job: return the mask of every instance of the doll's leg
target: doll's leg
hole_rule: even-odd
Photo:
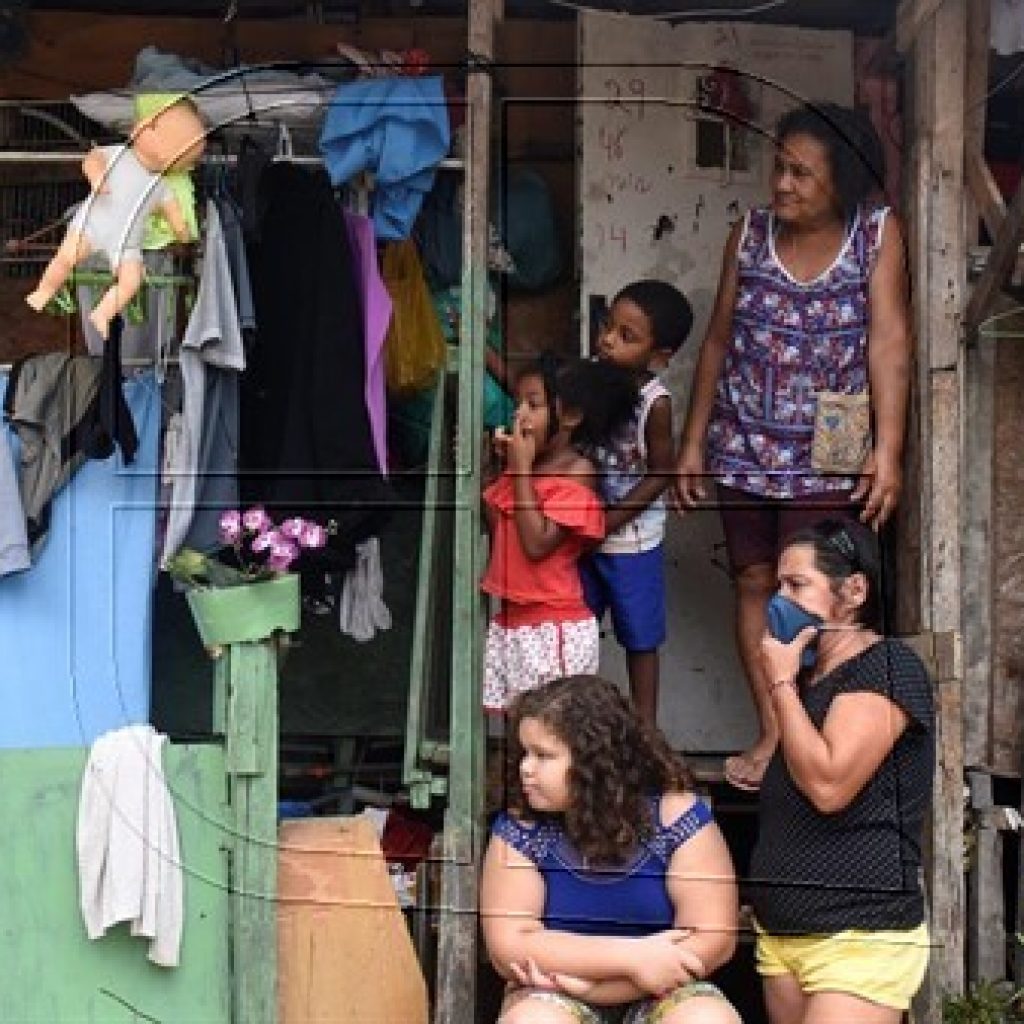
[[[83,236],[75,231],[69,231],[44,271],[34,291],[26,296],[26,302],[37,311],[41,311],[67,279],[78,262],[90,254],[91,248]]]
[[[123,260],[116,269],[115,281],[90,313],[89,320],[104,339],[108,336],[110,322],[117,313],[121,312],[136,294],[141,286],[143,278],[143,263],[135,260]]]

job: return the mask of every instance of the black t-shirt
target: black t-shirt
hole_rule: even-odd
[[[771,760],[761,785],[759,838],[751,859],[750,897],[758,923],[771,934],[829,934],[848,929],[880,930],[914,928],[925,919],[920,877],[922,820],[931,800],[935,760],[932,685],[921,660],[904,644],[895,640],[881,640],[812,685],[801,684],[800,697],[812,722],[820,731],[834,697],[864,690],[884,695],[908,713],[910,722],[876,773],[847,807],[834,815],[819,812],[795,785],[780,748]]]

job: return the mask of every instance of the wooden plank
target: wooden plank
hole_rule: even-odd
[[[965,314],[965,321],[969,329],[978,326],[987,314],[996,296],[1005,283],[1017,259],[1022,236],[1024,236],[1024,181],[1019,186],[996,235],[984,271],[974,285]]]
[[[968,983],[1002,980],[1006,975],[1006,935],[1003,892],[1002,838],[997,830],[988,825],[975,813],[975,842],[970,861],[968,915]],[[971,794],[971,811],[984,811],[992,808],[992,777],[985,771],[969,771],[967,776]]]
[[[455,474],[455,520],[452,622],[453,637],[451,673],[449,800],[444,825],[436,996],[436,1024],[461,1024],[474,1018],[476,1004],[478,873],[482,834],[484,720],[481,713],[482,609],[478,582],[483,567],[479,492],[483,417],[482,390],[488,297],[487,253],[489,212],[490,148],[493,85],[489,65],[494,55],[495,11],[493,0],[481,0],[469,5],[467,50],[479,64],[469,75],[467,85],[466,167],[462,279],[461,336],[458,355],[457,442]]]
[[[992,678],[992,622],[994,597],[991,534],[993,508],[994,380],[995,344],[992,339],[974,337],[964,351],[964,434],[970,438],[971,457],[963,459],[962,560],[964,672],[964,764],[989,764]],[[979,214],[993,238],[1006,211],[983,155],[989,60],[990,4],[970,1],[966,14],[966,88],[964,120],[964,149],[965,179],[969,187],[964,206],[964,243],[970,246],[979,240]]]
[[[919,343],[920,434],[922,469],[919,495],[922,539],[921,616],[923,628],[934,633],[936,716],[938,761],[926,869],[932,939],[935,944],[926,981],[915,1003],[915,1020],[940,1021],[944,996],[964,991],[963,756],[961,628],[961,488],[962,380],[960,315],[966,276],[963,183],[966,0],[945,0],[940,4],[921,2],[902,8],[905,34],[912,20],[918,27],[913,53],[913,88],[917,198],[913,236],[916,326]]]
[[[1013,966],[1013,973],[1015,985],[1019,987],[1024,985],[1024,942],[1020,941],[1024,933],[1024,870],[1018,869],[1017,875],[1018,879],[1016,895],[1016,908],[1014,934],[1016,939],[1014,943]],[[1024,778],[1024,763],[1018,763],[1018,773]],[[1024,790],[1022,790],[1021,805],[1021,811],[1024,812]]]
[[[337,42],[346,42],[368,50],[419,46],[428,49],[436,66],[460,62],[465,53],[465,31],[462,19],[423,17],[365,19],[359,26],[325,25],[303,20],[235,19],[229,29],[218,19],[110,15],[33,11],[28,14],[28,47],[21,59],[5,66],[0,74],[0,97],[66,99],[70,94],[105,88],[123,88],[130,79],[136,54],[145,45],[196,58],[217,67],[236,46],[239,62],[289,61],[338,62]]]
[[[969,187],[965,210],[965,240],[969,246],[979,241],[978,220],[979,216],[983,219],[990,236],[994,238],[1000,219],[1005,210],[999,211],[1003,203],[983,157],[989,65],[990,25],[990,3],[974,1],[967,5],[965,115],[965,177]]]
[[[227,27],[219,19],[86,14],[70,11],[30,12],[27,19],[29,42],[24,56],[0,69],[0,97],[66,100],[69,94],[114,87],[121,88],[130,80],[137,51],[148,44],[220,67],[226,54],[237,51],[240,63],[301,60],[333,62],[338,59],[336,44],[342,41],[370,51],[422,47],[429,51],[435,68],[460,66],[466,52],[466,24],[463,19],[417,16],[406,11],[401,18],[365,18],[358,25],[320,24],[300,19],[264,19],[239,16]],[[573,22],[543,22],[543,32],[533,19],[514,19],[502,24],[500,57],[518,67],[506,69],[513,94],[543,95],[549,88],[548,77],[570,76],[575,34]],[[533,79],[532,60],[548,65]]]
[[[902,53],[906,53],[917,40],[921,27],[938,11],[944,0],[902,0],[897,12],[896,27],[896,47]]]
[[[239,753],[240,774],[229,774],[230,801],[233,814],[231,834],[232,986],[235,1021],[271,1021],[275,1019],[277,971],[276,965],[277,773],[278,769],[276,648],[272,640],[263,642],[231,645],[226,656],[229,694],[245,688],[249,695],[243,702],[228,700],[226,747]]]
[[[936,1022],[942,1020],[942,1004],[945,996],[963,992],[965,987],[964,924],[966,918],[963,847],[963,785],[961,684],[956,680],[936,680],[937,770],[930,833],[927,879],[930,915],[929,924],[933,949],[925,982],[915,1002],[915,1017],[921,1021]]]
[[[991,238],[997,238],[1006,214],[1006,205],[984,157],[980,152],[968,150],[965,155],[965,178],[972,198],[979,214]]]
[[[930,396],[930,444],[926,456],[931,462],[929,486],[923,497],[928,504],[921,514],[931,518],[929,533],[930,548],[929,555],[930,573],[928,588],[922,596],[928,603],[933,632],[959,634],[961,627],[961,546],[960,469],[961,419],[960,415],[961,387],[960,373],[956,370],[944,370],[931,373]]]
[[[286,822],[281,825],[278,858],[278,963],[279,967],[278,1022],[285,1024],[428,1024],[427,988],[371,822],[364,816]]]
[[[995,449],[995,384],[996,338],[979,335],[965,354],[965,429],[970,439],[971,457],[964,460],[962,559],[964,620],[965,763],[969,766],[989,766],[992,758],[991,735],[995,598],[993,552]]]
[[[928,631],[932,628],[930,603],[923,598],[930,591],[931,569],[931,521],[928,497],[931,485],[930,432],[931,412],[927,326],[932,265],[929,258],[930,248],[931,145],[935,68],[929,57],[934,48],[934,24],[930,22],[923,27],[908,76],[907,89],[913,113],[910,135],[912,175],[907,176],[909,228],[913,291],[912,296],[914,324],[918,347],[916,362],[917,374],[912,406],[916,413],[909,449],[915,454],[916,488],[905,493],[920,495],[913,512],[901,525],[901,537],[917,538],[917,578],[903,576],[904,590],[912,592],[917,614],[916,629],[904,620],[900,627],[907,631]]]
[[[1007,332],[1009,337],[996,337],[995,390],[995,422],[994,509],[992,538],[994,570],[993,672],[991,710],[991,767],[996,773],[1019,777],[1024,756],[1021,723],[1024,719],[1024,689],[1021,685],[1024,662],[1021,639],[1024,634],[1024,526],[1021,508],[1024,503],[1024,447],[1020,440],[1021,425],[1024,421],[1024,315],[1024,311],[1016,315],[1002,318],[991,328]]]
[[[930,287],[928,297],[927,340],[928,362],[933,369],[957,366],[961,342],[961,318],[966,290],[966,250],[964,228],[964,127],[965,49],[964,44],[966,0],[945,0],[935,17],[935,47],[932,57],[936,67],[930,133],[931,163],[929,234]],[[936,624],[935,629],[947,628]]]

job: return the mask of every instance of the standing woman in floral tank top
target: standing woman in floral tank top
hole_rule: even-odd
[[[882,145],[865,115],[826,103],[799,108],[783,115],[777,127],[771,206],[750,210],[728,235],[715,305],[699,356],[677,464],[676,497],[681,510],[697,508],[709,495],[705,477],[714,478],[737,595],[737,645],[759,716],[759,737],[748,750],[726,761],[726,776],[734,786],[756,791],[779,735],[758,656],[767,602],[776,587],[775,565],[784,537],[823,518],[847,514],[880,529],[899,500],[911,353],[904,243],[899,221],[887,206],[868,203],[883,175]]]

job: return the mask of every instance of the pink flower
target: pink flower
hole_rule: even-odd
[[[301,547],[311,549],[323,548],[326,545],[328,537],[328,532],[322,525],[312,522],[304,522],[302,531],[297,538]]]
[[[268,558],[267,565],[270,570],[277,573],[282,573],[287,572],[292,562],[291,557],[272,555]]]
[[[251,542],[251,547],[254,552],[258,553],[273,549],[274,545],[278,543],[282,540],[280,533],[274,529],[269,529],[258,533]]]
[[[245,530],[252,533],[262,533],[270,529],[273,525],[271,518],[262,506],[254,506],[246,511],[242,516],[242,523]]]
[[[272,556],[283,557],[289,557],[294,560],[299,555],[299,548],[294,542],[282,537],[275,530],[275,536],[272,537],[270,545],[270,552]]]
[[[299,547],[292,542],[282,538],[279,542],[272,544],[267,562],[268,567],[274,572],[283,572],[287,570],[299,555]]]
[[[299,540],[304,529],[307,525],[306,521],[299,517],[293,517],[283,521],[280,526],[280,531],[283,536],[292,540]]]
[[[222,543],[232,545],[237,542],[242,532],[242,518],[239,510],[227,510],[220,515],[218,524],[219,528],[219,536]]]

